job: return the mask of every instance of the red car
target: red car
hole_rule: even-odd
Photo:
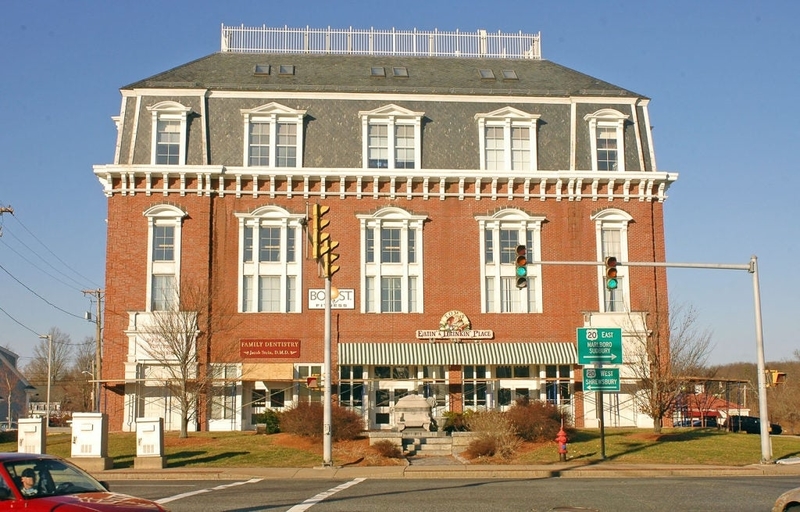
[[[103,511],[114,512],[128,512],[163,511],[167,510],[155,502],[127,495],[109,492],[107,484],[99,482],[86,472],[63,459],[49,455],[18,453],[0,453],[0,511],[22,509],[32,512],[46,511],[73,512]]]

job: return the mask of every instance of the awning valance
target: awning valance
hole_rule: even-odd
[[[476,343],[472,342],[454,343],[449,342],[435,343],[391,343],[376,342],[372,343],[343,343],[338,345],[338,365],[345,365],[495,365],[525,365],[534,364],[557,365],[570,365],[577,364],[576,345],[568,342],[520,343]]]

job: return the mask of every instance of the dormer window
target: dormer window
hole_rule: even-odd
[[[589,122],[589,129],[593,171],[625,171],[624,150],[624,124],[629,117],[614,109],[602,109],[587,115],[583,118]]]
[[[245,130],[244,139],[244,158],[245,166],[252,167],[282,167],[297,168],[302,167],[303,127],[303,121],[306,111],[292,109],[277,103],[271,103],[251,110],[243,110]]]
[[[269,75],[270,73],[270,65],[268,64],[257,64],[254,69],[254,75],[258,76],[262,76]]]
[[[392,69],[394,78],[395,77],[406,78],[409,76],[408,71],[406,67],[393,67]]]
[[[295,67],[294,65],[280,65],[279,68],[279,75],[283,76],[287,76],[294,75]]]
[[[502,76],[504,81],[517,80],[518,80],[518,76],[514,70],[502,70]]]
[[[536,128],[539,115],[527,113],[511,107],[505,107],[492,112],[476,114],[479,129],[481,160],[481,170],[536,170],[538,166],[537,149],[537,132]]]
[[[421,151],[421,119],[424,114],[420,112],[414,112],[395,105],[388,105],[375,110],[358,112],[362,122],[363,151],[362,164],[365,168],[407,169],[420,169]]]
[[[482,80],[494,80],[495,78],[494,72],[490,69],[480,69],[479,72],[480,76]]]
[[[186,147],[187,119],[192,110],[179,103],[171,101],[165,101],[146,108],[151,112],[152,118],[151,161],[153,165],[186,165]]]
[[[370,76],[375,77],[384,77],[386,76],[385,69],[386,68],[380,67],[371,67],[370,70]]]

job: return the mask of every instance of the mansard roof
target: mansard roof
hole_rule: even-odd
[[[218,52],[123,87],[122,90],[157,88],[162,89],[200,88],[215,91],[301,91],[324,92],[494,95],[570,97],[574,96],[595,97],[645,98],[643,96],[547,60],[521,59],[425,57],[361,55],[257,53],[238,53]],[[370,68],[383,66],[386,70],[385,76],[373,76]],[[408,72],[408,76],[394,76],[391,69],[405,67]],[[503,79],[503,70],[514,70],[517,79]],[[492,69],[495,78],[482,78],[479,70]],[[292,74],[280,74],[278,68],[284,66],[294,66]],[[265,66],[269,66],[269,73],[264,73]]]

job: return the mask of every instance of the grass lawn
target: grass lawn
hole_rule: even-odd
[[[759,436],[740,433],[730,433],[713,429],[664,429],[660,436],[646,429],[606,429],[604,437],[606,461],[631,463],[723,465],[736,466],[759,463],[761,451]],[[180,440],[175,432],[166,432],[164,438],[167,467],[313,467],[322,463],[322,441],[283,434],[262,435],[251,432],[202,432],[190,433],[188,438]],[[399,464],[403,461],[382,458],[368,446],[368,439],[333,443],[333,462],[338,465],[384,465]],[[600,460],[601,442],[599,430],[577,430],[568,443],[568,460],[588,463]],[[550,443],[525,443],[511,460],[482,460],[487,463],[549,464],[558,462],[556,442]],[[114,468],[132,468],[136,452],[136,433],[109,433],[108,455],[114,460]],[[796,436],[772,436],[773,460],[800,455],[800,437]],[[47,453],[65,457],[71,457],[71,436],[67,433],[54,433],[47,437]],[[17,442],[0,442],[0,451],[17,451]]]

